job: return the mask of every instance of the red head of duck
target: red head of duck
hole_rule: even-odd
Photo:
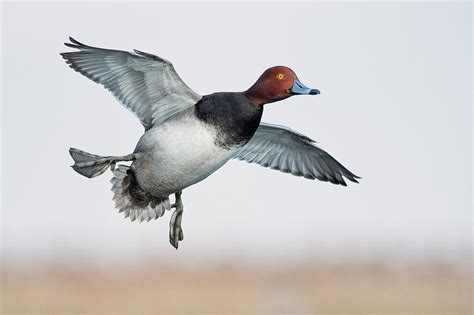
[[[285,66],[275,66],[266,70],[252,86],[244,94],[256,105],[262,105],[284,99],[294,95],[315,95],[320,94],[319,90],[306,87],[298,78],[293,70]]]

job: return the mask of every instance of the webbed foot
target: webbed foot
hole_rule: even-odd
[[[173,213],[170,220],[169,231],[169,236],[170,244],[176,249],[178,249],[179,240],[180,241],[184,240],[183,231],[181,225],[183,210],[183,204],[181,198],[182,191],[175,193],[176,202],[170,207],[177,209]]]

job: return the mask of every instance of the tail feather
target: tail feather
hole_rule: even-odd
[[[115,205],[119,210],[119,212],[124,213],[125,218],[129,217],[131,221],[137,220],[141,222],[159,218],[164,215],[165,211],[171,209],[169,198],[159,198],[151,196],[142,190],[136,181],[134,173],[129,166],[123,165],[118,165],[113,171],[114,176],[110,181],[112,184],[112,191],[114,194],[113,200],[115,201]]]
[[[74,148],[70,148],[69,152],[75,163],[71,167],[78,173],[86,177],[91,178],[101,175],[111,166],[114,175],[111,180],[112,186],[113,198],[116,208],[132,221],[138,220],[140,222],[158,218],[164,215],[165,211],[171,209],[170,201],[168,197],[155,197],[143,190],[138,183],[132,169],[126,165],[118,165],[115,169],[115,163],[119,161],[133,161],[133,155],[118,157],[120,156],[102,156],[96,155]]]
[[[69,152],[75,163],[71,166],[76,172],[88,178],[92,178],[98,176],[102,174],[114,163],[114,159],[111,157],[105,157],[93,154],[74,148],[70,148]]]

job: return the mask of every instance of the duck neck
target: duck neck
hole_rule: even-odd
[[[195,115],[200,120],[216,130],[216,143],[220,146],[228,149],[237,146],[242,146],[249,141],[259,126],[263,111],[263,106],[255,106],[243,93],[227,92],[221,92],[205,96],[195,105]]]
[[[265,83],[261,83],[257,81],[254,85],[244,92],[243,93],[251,102],[254,106],[261,107],[266,104],[276,102],[287,98],[292,95],[288,93],[280,93],[272,87]]]
[[[250,103],[254,104],[256,106],[262,106],[268,102],[261,92],[261,88],[257,85],[259,84],[255,84],[247,90],[242,93],[252,102]]]

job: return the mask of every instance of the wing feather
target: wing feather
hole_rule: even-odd
[[[261,123],[255,134],[252,138],[237,154],[234,158],[257,164],[297,176],[302,176],[309,179],[317,179],[323,181],[328,181],[334,184],[346,185],[344,178],[357,183],[360,178],[351,172],[326,152],[315,145],[315,141],[301,134],[286,127],[264,123]]]
[[[71,43],[64,44],[79,51],[60,53],[71,68],[97,83],[102,85],[108,90],[128,109],[135,114],[145,128],[149,129],[161,123],[178,112],[194,105],[200,100],[201,96],[188,87],[179,76],[170,62],[157,56],[137,50],[133,53],[124,51],[99,48],[86,45],[70,37]]]

